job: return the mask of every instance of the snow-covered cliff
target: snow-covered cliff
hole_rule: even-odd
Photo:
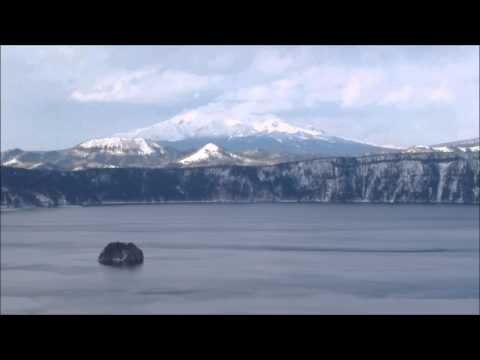
[[[42,206],[96,204],[115,202],[221,201],[279,201],[425,203],[480,203],[480,165],[479,153],[429,153],[411,154],[399,153],[358,157],[329,158],[256,167],[226,166],[195,168],[148,169],[94,169],[71,172],[2,168],[1,201],[2,206]]]

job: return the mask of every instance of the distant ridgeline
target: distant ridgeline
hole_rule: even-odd
[[[432,203],[479,203],[480,193],[479,175],[480,171],[480,161],[478,153],[452,153],[388,154],[357,157],[337,157],[286,163],[269,166],[224,166],[189,168],[168,168],[158,169],[136,168],[94,169],[75,171],[31,170],[6,167],[1,167],[1,206],[9,207],[80,205],[96,205],[122,202],[131,203],[179,202],[183,201],[214,202],[264,202],[287,201],[312,202]]]

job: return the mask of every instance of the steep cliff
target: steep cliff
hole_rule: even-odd
[[[113,202],[221,201],[285,201],[422,203],[480,203],[480,164],[479,153],[438,153],[404,154],[400,153],[357,157],[338,157],[254,167],[228,166],[195,168],[147,169],[120,168],[116,169],[94,169],[79,171],[29,170],[1,167],[1,205],[9,207],[105,204]]]

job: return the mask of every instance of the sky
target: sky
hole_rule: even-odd
[[[383,145],[411,146],[417,144],[432,144],[476,137],[479,133],[479,47],[475,46],[1,46],[1,149],[48,150],[67,148],[92,138],[106,137],[152,125],[186,111],[221,109],[241,117],[256,114],[272,114],[293,125],[314,127],[333,135]]]

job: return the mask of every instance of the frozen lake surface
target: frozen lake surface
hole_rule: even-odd
[[[22,210],[1,212],[1,312],[20,314],[106,314],[188,314],[218,313],[241,314],[253,313],[370,314],[436,313],[459,314],[479,314],[479,206],[393,205],[272,204],[176,204],[172,205],[140,205]],[[146,262],[141,266],[130,270],[102,266],[96,261],[100,251],[111,241],[133,242],[143,250]]]

